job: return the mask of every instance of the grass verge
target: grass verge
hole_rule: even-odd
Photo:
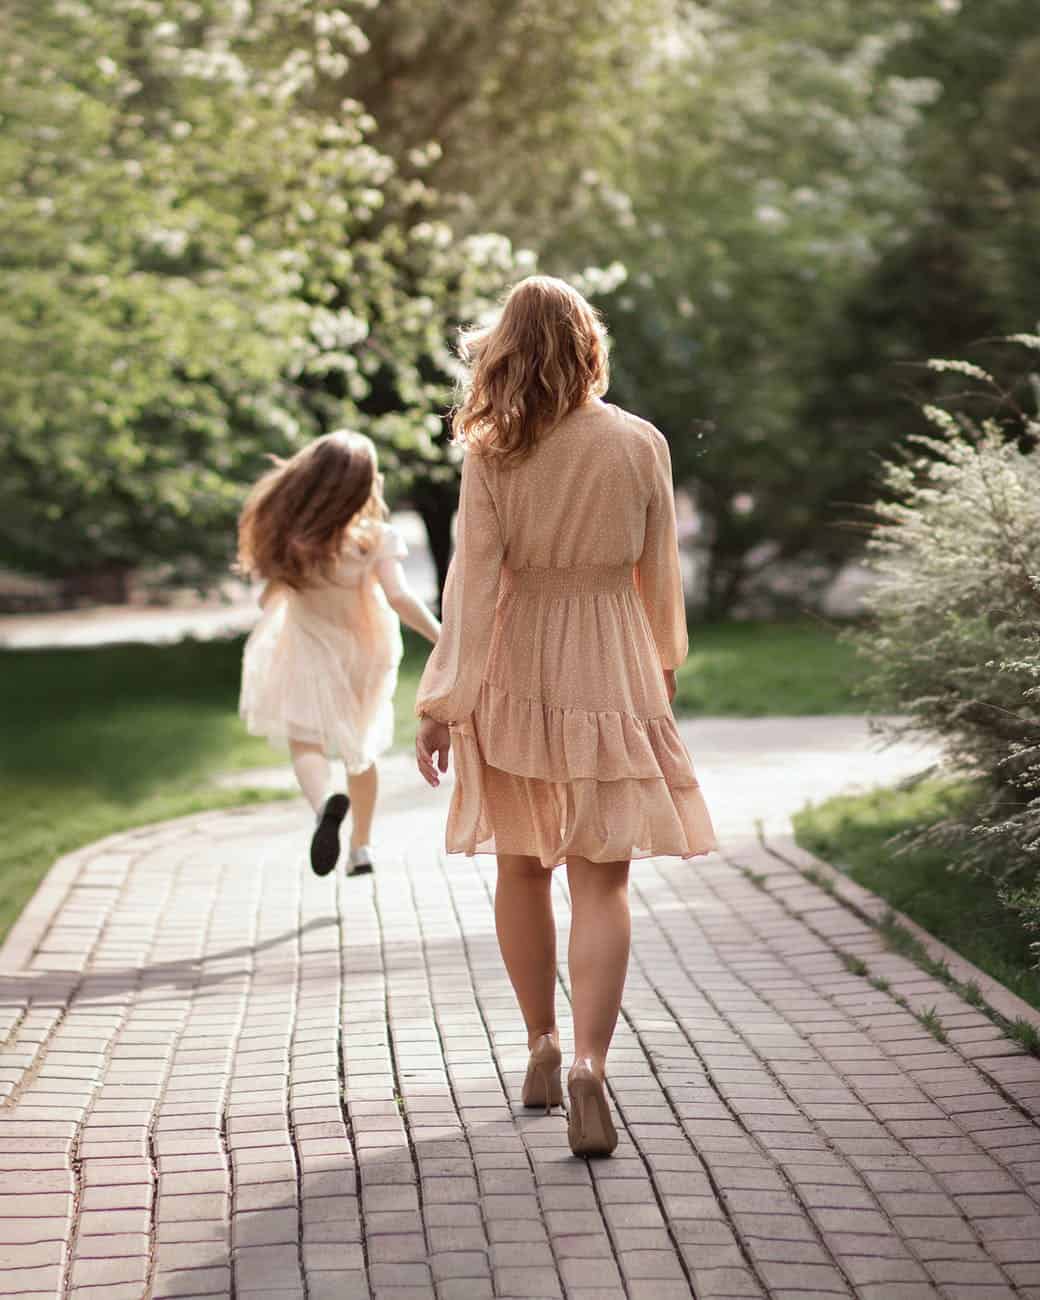
[[[0,751],[0,816],[6,832],[0,845],[0,939],[5,935],[47,869],[61,855],[118,831],[190,813],[285,797],[278,792],[217,787],[211,780],[217,773],[275,764],[285,756],[246,733],[236,714],[242,640],[236,639],[161,646],[125,645],[86,649],[0,652],[5,693]],[[411,708],[425,652],[411,640],[402,669],[398,703],[400,735],[412,733]]]
[[[819,621],[803,620],[777,623],[725,623],[690,627],[690,655],[678,674],[675,712],[688,716],[785,716],[863,712],[863,705],[852,693],[860,672],[854,648],[839,638],[835,629]]]
[[[1014,914],[1001,905],[990,880],[949,870],[947,853],[941,847],[924,845],[904,847],[892,843],[894,837],[933,825],[946,816],[968,809],[975,795],[970,782],[923,781],[910,789],[890,788],[855,796],[841,796],[803,810],[793,818],[796,839],[806,850],[835,865],[1033,1006],[1040,1009],[1040,971],[1030,947],[1032,940]],[[886,929],[886,942],[898,950],[914,937],[893,921]]]
[[[236,714],[242,639],[160,646],[124,645],[85,649],[0,652],[0,671],[5,688],[0,755],[0,812],[6,832],[0,850],[0,938],[7,931],[48,866],[62,854],[120,830],[184,814],[280,796],[267,792],[218,788],[211,783],[217,773],[270,765],[285,759],[265,742],[247,735]],[[819,624],[736,624],[694,628],[691,657],[680,674],[677,712],[747,716],[853,710],[850,686],[854,676],[850,650]],[[409,747],[414,737],[413,699],[428,648],[408,633],[396,704],[398,746]]]

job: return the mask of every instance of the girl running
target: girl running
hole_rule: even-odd
[[[238,566],[242,572],[267,580],[260,601],[263,613],[245,646],[239,710],[249,732],[289,746],[297,782],[317,815],[309,853],[312,869],[321,877],[334,869],[340,855],[340,825],[353,807],[347,874],[372,871],[370,839],[378,787],[376,759],[392,745],[393,699],[403,647],[399,620],[434,643],[440,626],[428,607],[411,592],[400,563],[407,550],[399,533],[388,523],[375,447],[369,438],[346,430],[321,436],[288,460],[278,460],[252,489],[239,519]],[[348,794],[334,787],[329,760],[339,757],[346,767]]]

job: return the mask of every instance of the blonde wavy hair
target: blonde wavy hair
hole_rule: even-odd
[[[462,332],[458,352],[466,368],[461,398],[452,415],[453,440],[483,454],[494,454],[506,461],[523,459],[544,435],[572,410],[607,390],[609,375],[605,328],[598,313],[575,288],[559,278],[533,275],[515,284],[506,297],[497,320],[489,326]]]
[[[252,488],[239,517],[237,571],[300,589],[331,570],[345,542],[350,540],[364,552],[370,548],[376,537],[375,523],[387,516],[375,446],[367,436],[346,429],[320,436],[286,461],[272,456],[273,466]]]

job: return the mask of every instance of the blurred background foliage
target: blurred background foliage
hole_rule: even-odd
[[[1018,334],[993,352],[1012,381],[999,380],[975,363],[934,360],[930,372],[958,380],[960,392],[922,412],[932,431],[914,438],[906,456],[885,466],[885,497],[875,508],[866,558],[875,579],[866,596],[867,619],[843,637],[861,653],[863,697],[889,714],[880,727],[888,737],[918,732],[940,742],[946,763],[931,779],[873,793],[844,796],[801,811],[794,824],[804,846],[823,854],[1040,1008],[1040,473],[1037,363],[1040,334]],[[1035,1030],[1025,1042],[1040,1051]]]
[[[457,472],[442,423],[455,375],[450,348],[457,325],[483,314],[512,280],[536,268],[576,279],[605,312],[614,342],[612,398],[655,421],[671,439],[677,478],[697,505],[698,601],[713,617],[727,614],[796,563],[806,602],[863,543],[856,507],[879,493],[881,461],[923,428],[918,399],[942,396],[956,380],[915,366],[929,355],[967,355],[986,338],[1035,325],[1040,271],[1033,249],[1040,191],[1038,55],[1034,0],[713,0],[472,0],[10,0],[0,17],[0,291],[0,563],[82,584],[160,562],[200,582],[226,567],[240,494],[268,451],[281,452],[338,423],[362,427],[379,441],[395,499],[421,511],[441,575],[448,561]]]

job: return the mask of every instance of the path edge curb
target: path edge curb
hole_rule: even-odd
[[[829,883],[829,891],[836,900],[877,929],[885,919],[890,919],[909,932],[925,948],[931,960],[944,963],[959,984],[976,984],[985,1003],[1008,1022],[1022,1020],[1040,1030],[1040,1011],[1016,995],[995,979],[874,893],[852,880],[836,867],[811,853],[798,844],[793,834],[768,834],[762,838],[763,847],[774,857],[793,867],[812,884],[814,875],[825,877]]]

